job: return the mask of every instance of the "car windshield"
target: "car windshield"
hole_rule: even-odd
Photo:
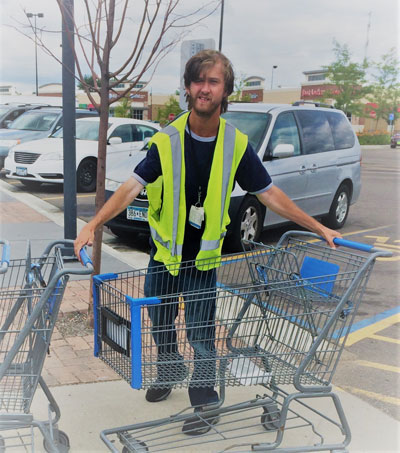
[[[97,141],[98,139],[99,125],[99,121],[76,121],[76,140],[90,140]],[[62,128],[55,132],[51,137],[62,138],[63,136],[63,130]]]
[[[0,115],[2,115],[6,113],[10,110],[10,107],[8,106],[0,106]]]
[[[236,127],[245,134],[248,135],[249,141],[255,151],[257,152],[266,133],[271,117],[269,113],[247,112],[240,112],[228,111],[222,115],[227,121]]]
[[[10,126],[11,129],[24,130],[45,131],[50,130],[54,123],[58,117],[59,113],[33,111],[31,112],[27,112],[18,117],[16,120],[14,120]]]

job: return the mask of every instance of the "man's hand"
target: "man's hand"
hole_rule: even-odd
[[[331,248],[335,249],[336,247],[333,241],[336,238],[342,238],[342,235],[338,232],[334,230],[330,229],[326,227],[321,224],[319,233],[326,241]]]
[[[74,248],[75,254],[79,260],[80,261],[81,261],[79,252],[85,245],[92,246],[94,239],[94,230],[91,226],[90,223],[89,223],[84,226],[74,242]]]

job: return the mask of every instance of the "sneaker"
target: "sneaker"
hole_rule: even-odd
[[[213,425],[217,424],[220,418],[218,414],[210,415],[207,416],[207,411],[205,411],[201,409],[195,409],[195,415],[187,419],[184,423],[182,428],[182,432],[187,435],[194,436],[202,435],[210,431]]]
[[[159,376],[157,379],[150,387],[147,391],[145,397],[148,402],[159,402],[165,400],[171,393],[173,384],[183,381],[186,377],[188,373],[188,369],[184,364],[182,359],[177,363],[172,365],[168,372],[160,372],[161,370],[159,368]]]
[[[145,397],[145,399],[149,402],[159,402],[164,400],[169,396],[172,391],[172,388],[160,388],[157,384],[157,380],[147,391]]]

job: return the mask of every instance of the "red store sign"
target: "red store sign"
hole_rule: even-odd
[[[321,97],[326,93],[326,91],[334,95],[340,94],[340,90],[334,86],[324,85],[314,85],[312,86],[302,86],[301,91],[301,99],[303,99]]]

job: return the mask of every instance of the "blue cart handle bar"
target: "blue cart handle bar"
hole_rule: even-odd
[[[93,264],[89,256],[84,248],[82,248],[79,253],[80,253],[80,257],[84,266],[87,266],[88,264],[93,265]]]
[[[378,249],[371,245],[348,240],[340,238],[335,238],[333,241],[335,245],[342,246],[361,251],[371,253],[380,252],[386,254],[388,255],[386,256],[392,256],[391,252],[386,251]],[[325,239],[321,237],[322,240],[326,240]]]
[[[10,259],[10,246],[9,242],[4,240],[0,240],[0,244],[3,244],[2,253],[2,260],[1,264],[6,263],[8,266]]]

